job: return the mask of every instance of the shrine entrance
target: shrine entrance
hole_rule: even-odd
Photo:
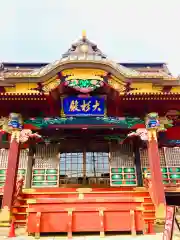
[[[133,144],[129,142],[121,144],[120,145],[116,139],[107,139],[105,136],[105,131],[89,129],[90,130],[73,130],[73,134],[66,130],[63,133],[56,135],[60,137],[57,142],[46,145],[42,144],[37,144],[36,150],[35,161],[33,168],[32,187],[65,187],[74,188],[87,187],[94,188],[98,187],[127,186],[137,186],[137,179],[135,157],[134,155]]]

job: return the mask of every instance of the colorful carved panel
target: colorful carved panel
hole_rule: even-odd
[[[36,150],[35,163],[33,167],[32,178],[32,187],[55,187],[59,186],[59,158],[57,157],[58,151],[58,145],[54,145],[48,144],[50,145],[37,145]]]
[[[180,152],[180,148],[162,148],[164,149],[159,149],[160,156],[161,170],[164,184],[169,184],[174,183],[172,184],[180,183],[180,165],[179,160]],[[143,176],[145,177],[146,174],[150,176],[151,175],[150,172],[148,160],[147,155],[147,151],[145,150],[141,150],[140,155],[141,153],[141,161]]]
[[[96,89],[97,88],[101,87],[104,85],[104,81],[103,77],[105,74],[105,72],[100,70],[86,69],[71,69],[73,70],[68,70],[64,71],[61,73],[65,78],[64,77],[64,82],[65,86],[68,86],[75,89],[80,92],[84,93],[88,93]]]
[[[5,183],[6,177],[6,169],[0,169],[0,187],[3,187]]]
[[[6,178],[6,171],[8,163],[8,154],[9,150],[7,149],[1,149],[0,152],[0,188],[4,186]],[[23,149],[20,152],[19,164],[18,171],[18,176],[22,175],[24,178],[24,182],[25,184],[26,174],[27,165],[28,155],[28,151],[27,151]]]
[[[44,83],[42,89],[45,93],[47,93],[54,89],[60,85],[61,81],[58,76],[56,76],[52,78]]]
[[[144,120],[141,119],[136,117],[87,117],[89,118],[83,117],[66,117],[68,118],[63,117],[61,118],[57,117],[55,118],[33,118],[26,120],[25,121],[25,127],[27,124],[29,128],[30,124],[34,130],[34,128],[38,129],[45,128],[55,125],[92,125],[108,125],[113,127],[114,126],[125,129],[125,128],[132,129],[136,129],[136,128],[138,124],[138,127],[142,125],[142,129],[144,126]]]
[[[113,149],[111,149],[110,168],[110,185],[113,186],[123,186],[127,185],[131,186],[132,185],[136,186],[137,184],[137,180],[136,169],[134,161],[134,158],[132,145],[128,144],[124,144],[120,145],[115,144],[110,147]]]
[[[67,78],[65,82],[65,85],[73,88],[83,93],[88,93],[104,85],[104,81],[103,83],[102,79],[96,79],[98,78],[94,79],[69,79]]]
[[[59,176],[58,173],[59,173],[58,169],[47,169],[45,165],[45,169],[40,169],[34,168],[33,173],[32,183],[32,187],[43,187],[47,186],[51,187],[55,186],[56,187],[59,185],[58,180],[59,180]]]
[[[175,184],[180,183],[180,165],[179,167],[175,167],[171,166],[173,167],[162,167],[161,170],[163,179],[163,183],[166,184],[171,184],[171,183]],[[144,168],[142,169],[144,178],[147,173],[149,177],[151,176],[150,171],[150,169],[148,168]]]
[[[121,167],[117,168],[111,168],[111,171],[110,175],[111,183],[110,181],[111,186],[117,186],[128,185],[130,186],[135,185],[136,187],[137,183],[136,168],[134,167],[130,168]]]
[[[169,182],[174,183],[180,183],[180,160],[179,162],[180,156],[180,147],[175,147],[173,148],[164,148],[164,152],[166,163],[168,167],[167,171]]]

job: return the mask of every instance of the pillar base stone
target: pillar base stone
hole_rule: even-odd
[[[11,214],[9,208],[5,206],[1,211],[0,214],[0,223],[9,223],[11,219]]]
[[[166,208],[165,204],[162,203],[157,206],[155,212],[156,210],[156,223],[159,224],[164,224],[165,223],[166,213]]]

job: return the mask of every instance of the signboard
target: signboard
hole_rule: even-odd
[[[63,112],[65,116],[104,116],[105,114],[105,99],[102,97],[66,97],[62,99],[62,102]]]

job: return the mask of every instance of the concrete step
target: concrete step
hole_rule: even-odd
[[[135,236],[127,235],[113,235],[109,236],[109,235],[104,237],[103,240],[117,240],[121,239],[126,240],[135,240],[133,239],[140,240],[152,240],[152,236],[153,238],[153,240],[162,240],[162,233],[151,236],[153,235],[138,235],[134,237]],[[16,239],[23,240],[34,240],[34,237],[28,236],[27,235],[24,228],[20,228],[22,229],[16,229]],[[88,235],[88,236],[84,234],[84,236],[80,235],[81,236],[73,236],[72,240],[99,240],[100,238],[100,236],[98,235],[94,236]],[[55,235],[56,236],[50,235],[46,235],[45,237],[43,236],[40,237],[40,239],[53,240],[67,240],[67,236],[63,236]],[[7,237],[8,235],[8,231],[10,230],[4,230],[0,228],[0,239],[5,239],[2,237]]]

